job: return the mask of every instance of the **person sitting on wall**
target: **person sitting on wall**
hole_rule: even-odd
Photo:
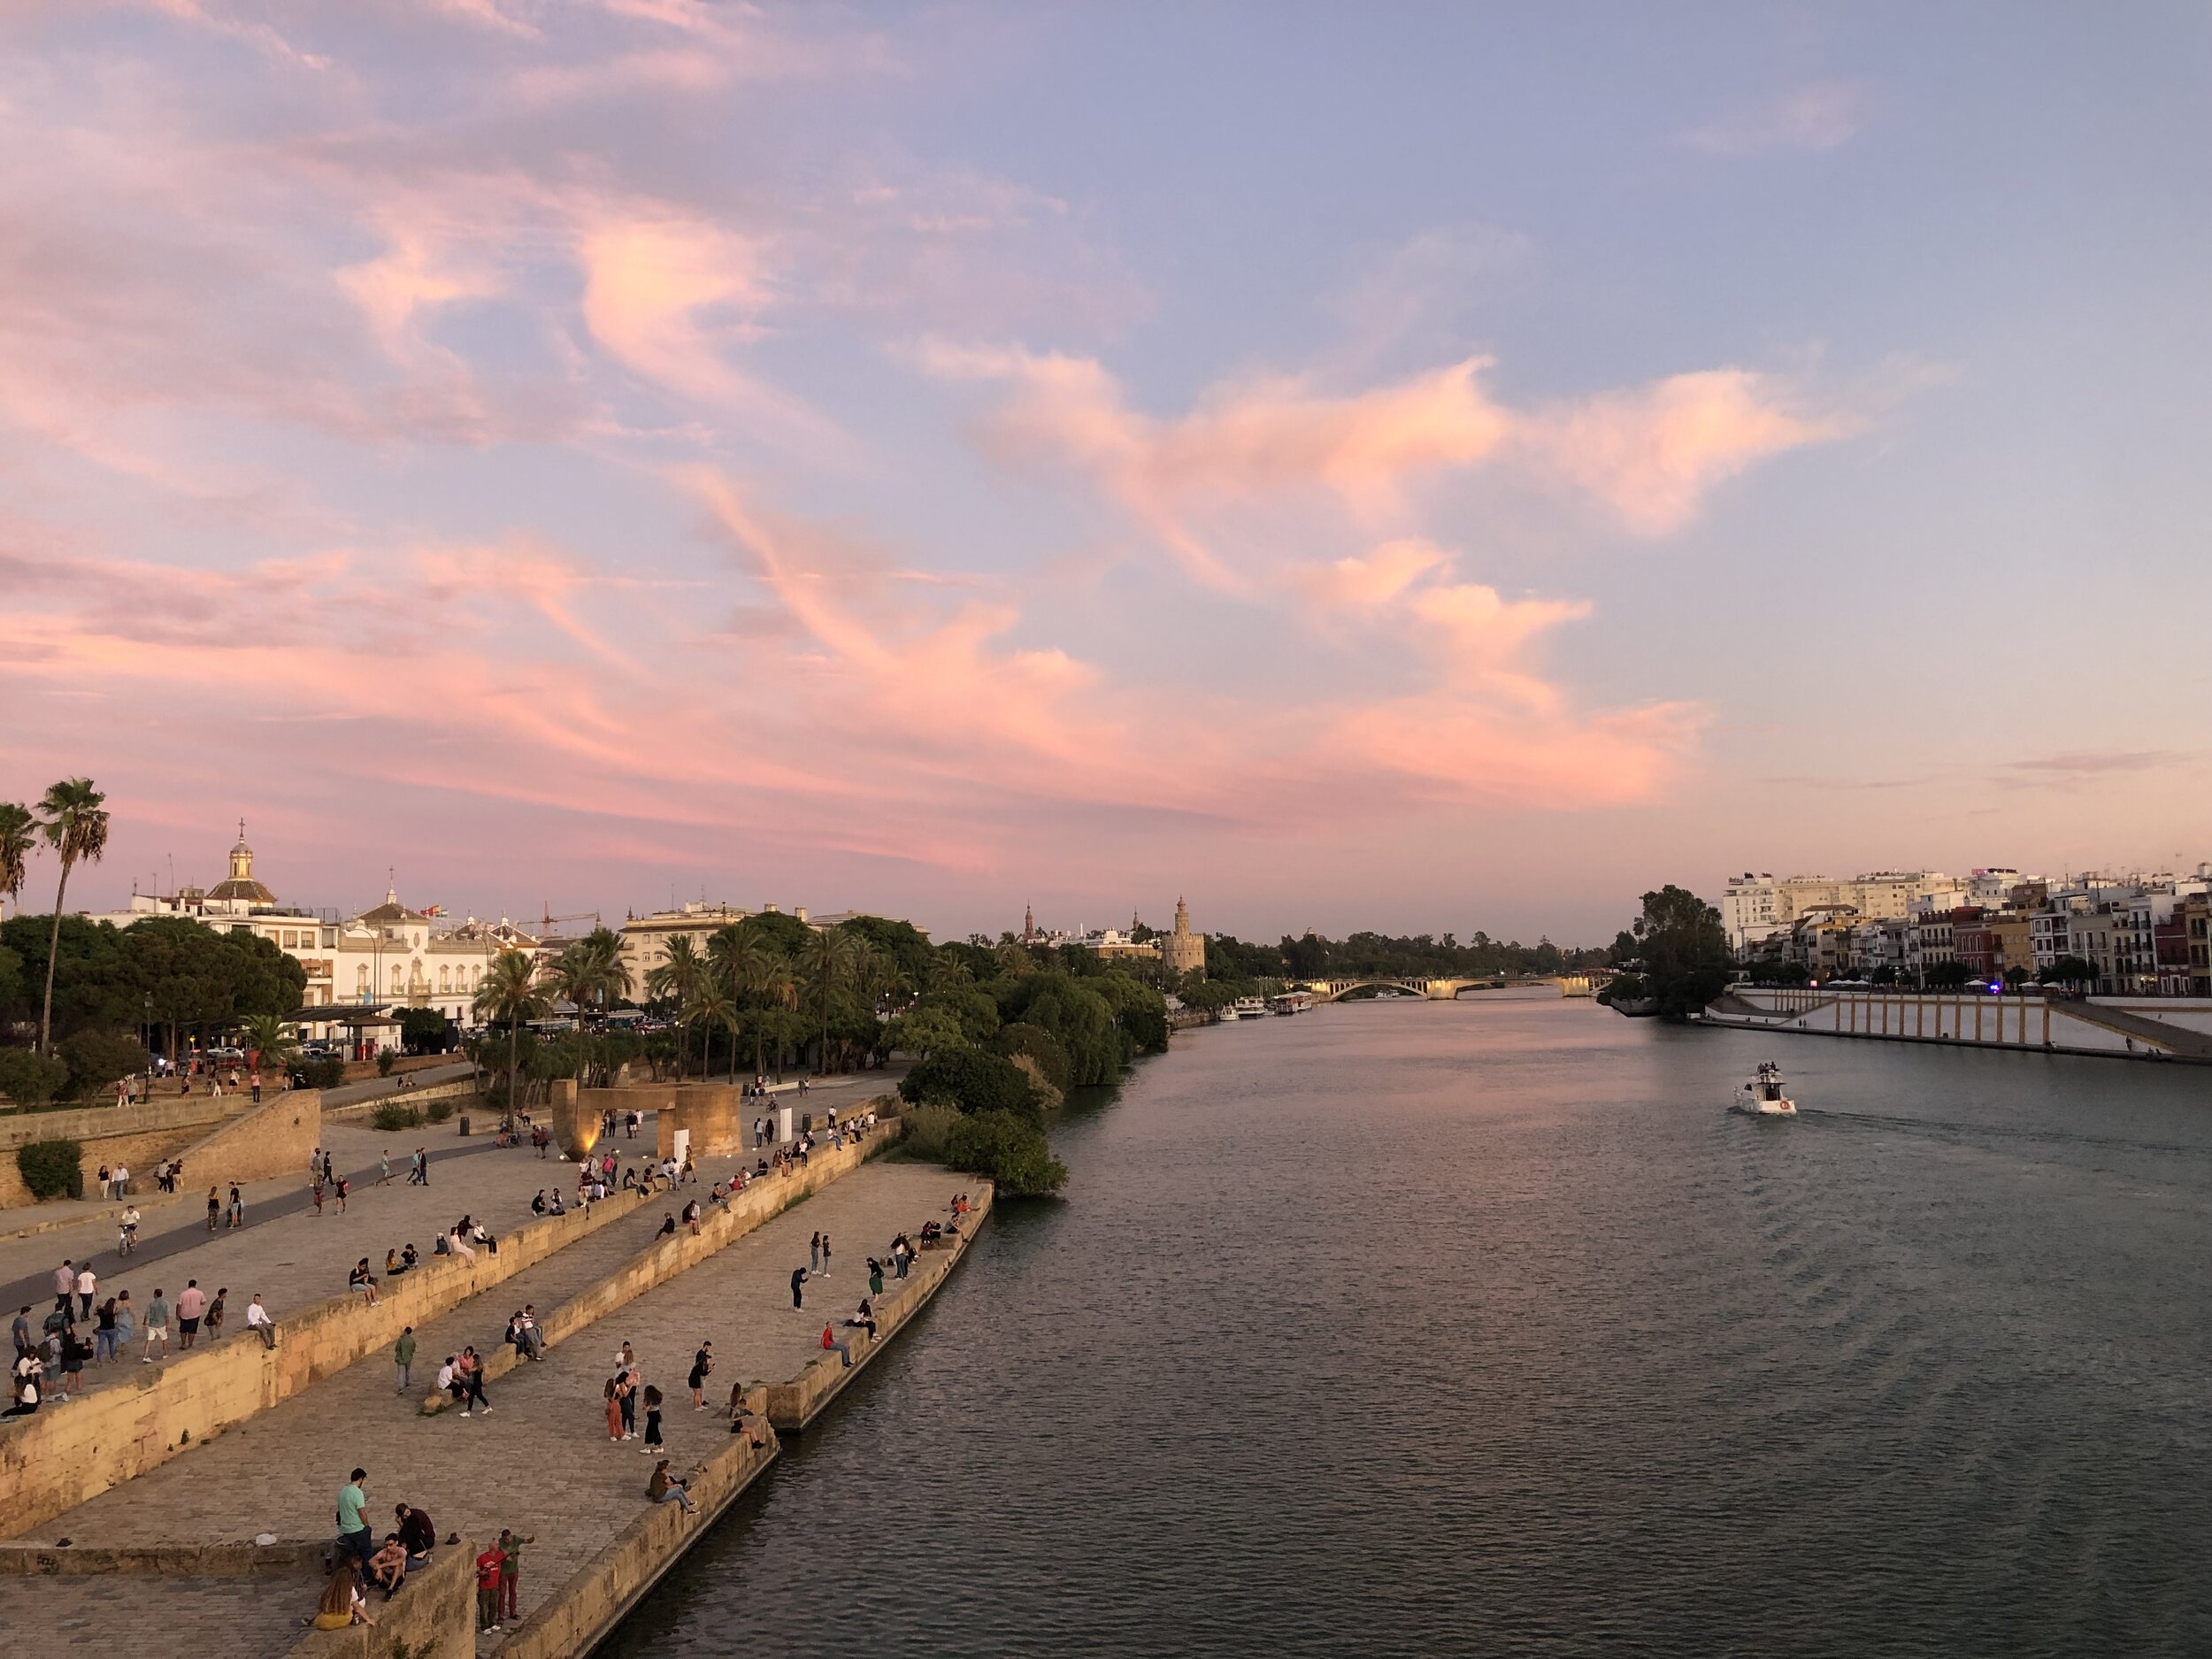
[[[664,1216],[664,1219],[656,1236],[662,1238],[672,1236],[677,1232],[675,1217],[672,1213]]]
[[[398,1536],[405,1552],[405,1565],[409,1571],[421,1571],[430,1565],[437,1539],[435,1527],[427,1512],[403,1502],[395,1508],[399,1525]]]
[[[361,1257],[349,1274],[348,1284],[349,1291],[357,1291],[364,1294],[366,1305],[372,1308],[379,1304],[377,1282],[371,1271],[368,1257]]]
[[[877,1325],[872,1313],[872,1302],[864,1297],[860,1302],[855,1314],[845,1320],[844,1325],[849,1328],[864,1329],[872,1340],[877,1333]]]
[[[415,1246],[411,1241],[405,1245],[401,1256],[402,1271],[411,1271],[419,1265],[419,1258]]]
[[[688,1202],[685,1208],[682,1217],[693,1237],[701,1233],[702,1217],[702,1208],[699,1202],[695,1198]]]
[[[553,1216],[560,1216],[566,1213],[560,1191],[557,1187],[551,1194],[549,1209],[548,1213]]]
[[[403,1579],[406,1571],[407,1553],[397,1533],[387,1533],[381,1547],[371,1557],[368,1564],[371,1581],[383,1590],[385,1600],[389,1601]]]

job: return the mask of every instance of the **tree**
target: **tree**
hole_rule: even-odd
[[[710,1073],[712,1033],[718,1025],[730,1033],[730,1081],[735,1082],[736,1038],[740,1014],[734,1001],[722,984],[710,978],[695,994],[691,1002],[689,1018],[703,1026],[703,1082]]]
[[[569,1001],[577,1010],[580,1038],[587,1015],[595,1009],[602,1018],[614,999],[627,991],[627,972],[620,959],[620,941],[611,930],[603,926],[570,946],[550,965],[544,975],[545,987],[556,999]],[[588,1066],[580,1068],[580,1079],[588,1081]]]
[[[2075,987],[2095,984],[2098,975],[2094,964],[2078,955],[2068,954],[2060,956],[2036,975],[2039,982]]]
[[[110,825],[104,795],[87,777],[57,782],[49,788],[37,808],[39,832],[59,856],[61,866],[48,957],[45,994],[38,1049],[50,1054],[54,972],[67,880],[71,871],[79,861],[99,862],[106,847]]]
[[[264,1071],[286,1072],[300,1050],[294,1024],[276,1014],[257,1014],[248,1017],[242,1030],[256,1068]]]
[[[17,912],[20,914],[20,890],[27,878],[28,861],[38,839],[38,821],[29,810],[19,803],[0,803],[0,894],[14,900]]]
[[[719,929],[709,943],[710,958],[716,964],[733,998],[759,1011],[791,1007],[795,990],[785,956],[772,946],[773,932],[761,925],[768,918],[756,916],[741,924]],[[764,1073],[766,1034],[770,1022],[764,1018],[753,1021],[756,1037],[756,1073]]]
[[[677,933],[669,939],[666,961],[649,971],[646,977],[646,989],[649,997],[672,999],[676,1002],[678,1041],[677,1069],[680,1079],[686,1074],[686,1062],[683,1040],[687,1029],[687,1012],[694,999],[699,995],[709,972],[707,962],[700,956],[691,934]]]
[[[1052,1156],[1043,1131],[1033,1120],[1006,1110],[964,1115],[946,1136],[945,1158],[950,1167],[989,1177],[1000,1193],[1008,1195],[1046,1195],[1061,1187],[1069,1177],[1064,1164]]]
[[[1732,960],[1719,912],[1693,893],[1673,885],[1643,895],[1641,913],[1631,930],[1647,993],[1657,1000],[1660,1017],[1680,1022],[1717,997],[1731,978]]]
[[[826,1074],[829,1068],[829,1031],[833,997],[854,975],[864,947],[858,937],[840,927],[818,930],[803,948],[796,963],[820,1017],[820,1048],[818,1055],[817,1076]]]
[[[900,1094],[906,1101],[949,1103],[967,1113],[1009,1112],[1035,1123],[1041,1116],[1029,1077],[1005,1056],[965,1047],[941,1050],[911,1070],[901,1082]]]
[[[542,1017],[549,1005],[538,986],[536,964],[529,955],[517,949],[502,951],[490,964],[472,1002],[477,1017],[488,1022],[504,1021],[509,1025],[507,1107],[510,1112],[517,1109],[520,1053],[519,1029],[524,1019]]]

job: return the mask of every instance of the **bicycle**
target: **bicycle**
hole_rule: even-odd
[[[119,1228],[119,1237],[117,1250],[118,1256],[127,1256],[134,1252],[137,1243],[136,1227],[126,1225]]]

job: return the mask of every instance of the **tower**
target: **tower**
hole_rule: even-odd
[[[1168,973],[1179,976],[1195,972],[1202,976],[1204,970],[1204,938],[1191,930],[1186,902],[1179,896],[1172,931],[1164,941],[1164,966]]]

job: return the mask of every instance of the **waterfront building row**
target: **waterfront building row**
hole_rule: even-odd
[[[2201,868],[2191,876],[2026,878],[2009,868],[1977,871],[1968,877],[1885,872],[1845,880],[1745,875],[1728,883],[1721,911],[1738,959],[1794,964],[1816,979],[1997,981],[2034,979],[2070,957],[2088,964],[2088,988],[2102,995],[2158,996],[2212,995],[2212,872]]]

